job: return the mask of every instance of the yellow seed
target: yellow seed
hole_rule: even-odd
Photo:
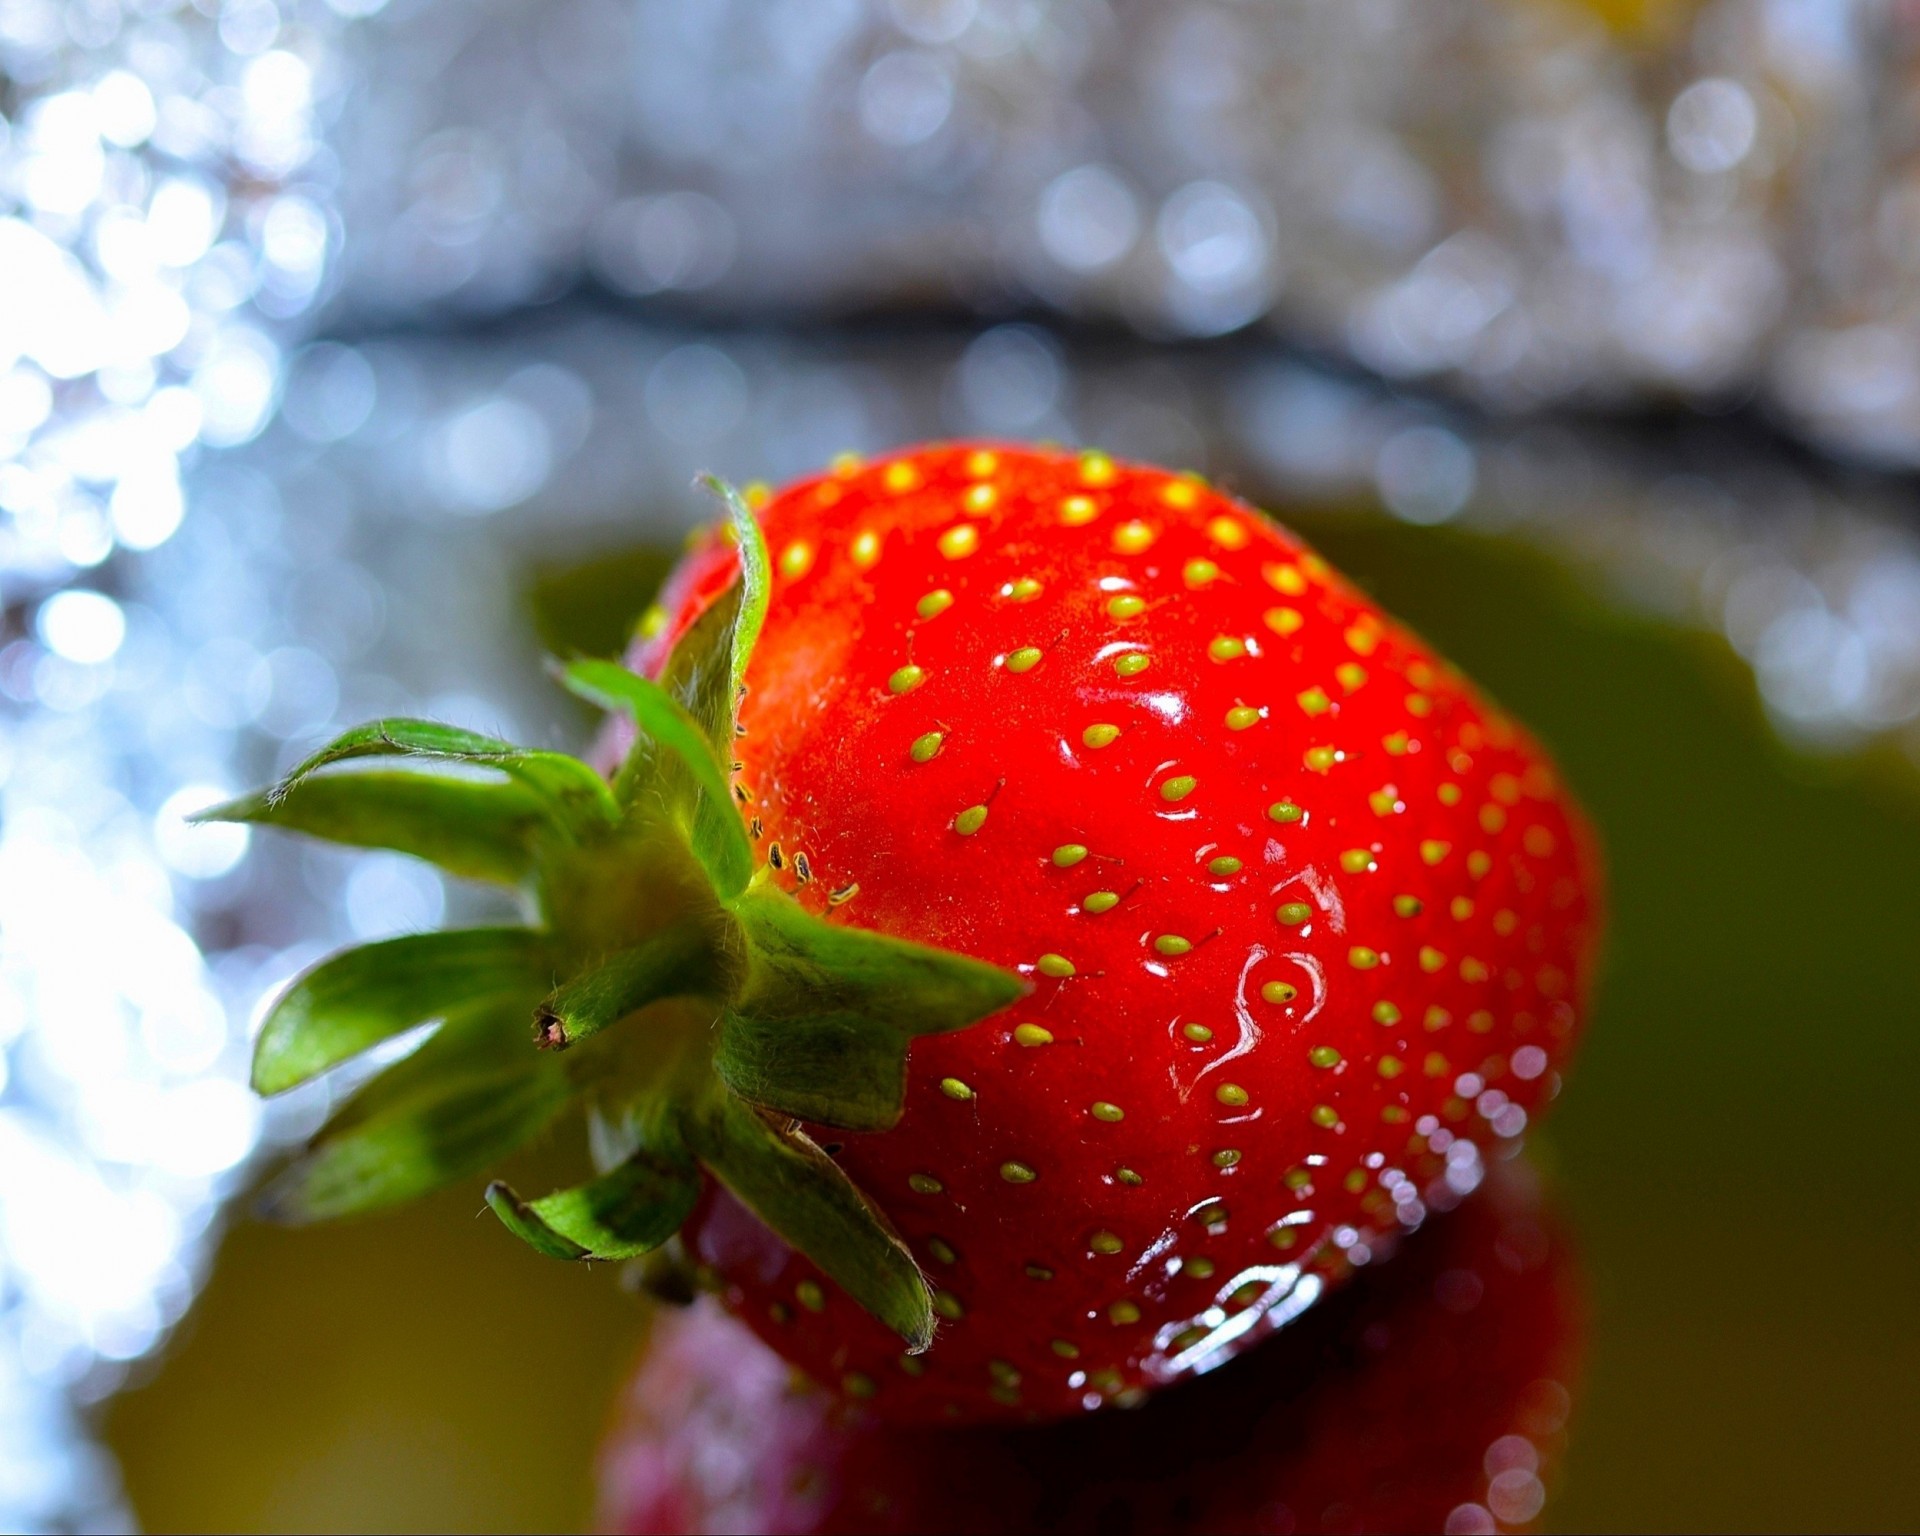
[[[1183,582],[1190,588],[1197,588],[1207,585],[1219,577],[1221,571],[1215,562],[1202,558],[1197,558],[1187,562],[1183,568]]]
[[[930,1253],[938,1262],[949,1265],[954,1264],[958,1258],[957,1252],[942,1238],[935,1236],[927,1239],[927,1247]]]
[[[1224,855],[1212,859],[1208,865],[1209,872],[1217,877],[1225,878],[1237,873],[1243,868],[1243,862],[1234,856]]]
[[[1228,1083],[1222,1085],[1215,1090],[1216,1100],[1224,1106],[1233,1107],[1243,1107],[1248,1101],[1248,1095],[1245,1089],[1236,1084]]]
[[[1043,587],[1039,581],[1030,577],[1021,577],[1007,584],[1001,589],[1001,595],[1011,601],[1023,603],[1029,601],[1041,594]]]
[[[1307,903],[1295,901],[1282,904],[1276,910],[1276,918],[1283,924],[1290,926],[1297,926],[1310,920],[1313,915],[1313,908]]]
[[[1032,1168],[1018,1161],[1007,1161],[1000,1166],[999,1173],[1004,1181],[1015,1184],[1028,1184],[1036,1181],[1037,1173]]]
[[[848,1372],[842,1378],[843,1389],[848,1396],[861,1400],[870,1399],[876,1395],[878,1388],[873,1379],[859,1372]]]
[[[1084,911],[1097,915],[1110,910],[1117,904],[1120,898],[1116,892],[1102,890],[1089,893],[1082,901],[1081,906]]]
[[[1058,847],[1052,852],[1052,861],[1056,867],[1067,868],[1076,865],[1088,856],[1088,850],[1084,845],[1074,844],[1066,844]]]
[[[1121,733],[1119,727],[1111,724],[1100,723],[1087,727],[1082,736],[1083,744],[1092,749],[1099,749],[1111,744]]]
[[[1389,784],[1369,794],[1369,805],[1377,816],[1386,817],[1395,814],[1403,808],[1396,785]]]
[[[1095,1101],[1090,1108],[1090,1112],[1095,1118],[1108,1123],[1114,1123],[1124,1119],[1124,1112],[1115,1104],[1105,1101]]]
[[[1468,856],[1467,867],[1470,877],[1477,879],[1483,878],[1491,870],[1492,864],[1491,856],[1485,850],[1475,850]]]
[[[1304,625],[1304,619],[1297,609],[1282,606],[1268,609],[1263,616],[1263,620],[1269,628],[1282,637],[1287,637],[1297,632]]]
[[[1338,1050],[1330,1046],[1322,1045],[1311,1048],[1308,1054],[1310,1064],[1317,1068],[1328,1069],[1338,1065],[1342,1059]]]
[[[1392,1002],[1384,1000],[1375,1004],[1371,1015],[1376,1023],[1385,1026],[1389,1026],[1399,1023],[1402,1017],[1401,1011]]]
[[[1163,799],[1170,802],[1178,802],[1188,797],[1197,786],[1197,779],[1190,775],[1180,775],[1167,780],[1160,786],[1160,794]]]
[[[957,1322],[965,1316],[965,1305],[951,1291],[939,1290],[934,1292],[932,1299],[933,1309],[945,1320]]]
[[[861,455],[850,451],[844,451],[835,455],[830,463],[830,468],[834,475],[845,479],[856,473],[863,467],[864,461]]]
[[[916,605],[916,611],[922,619],[931,619],[946,611],[955,601],[953,593],[949,589],[940,588],[923,595]]]
[[[1406,731],[1397,731],[1383,738],[1382,746],[1391,755],[1398,756],[1405,755],[1408,750],[1411,738]]]
[[[1043,975],[1058,979],[1073,977],[1077,970],[1069,959],[1056,953],[1049,952],[1040,956],[1037,962],[1037,967]]]
[[[1050,1348],[1058,1357],[1065,1359],[1078,1359],[1081,1352],[1077,1346],[1068,1341],[1060,1339],[1051,1340]]]
[[[915,465],[902,461],[895,461],[887,466],[883,474],[883,482],[887,490],[896,494],[910,491],[917,488],[922,483],[920,474]]]
[[[1161,498],[1167,505],[1182,509],[1190,508],[1198,502],[1199,489],[1190,481],[1182,479],[1174,479],[1163,485],[1160,491]]]
[[[1107,611],[1110,617],[1116,620],[1123,620],[1136,616],[1145,610],[1146,605],[1144,599],[1134,594],[1122,594],[1111,599],[1107,605]]]
[[[1215,637],[1209,642],[1208,651],[1210,658],[1216,662],[1224,662],[1238,659],[1247,655],[1247,646],[1244,640],[1237,637],[1222,634]]]
[[[1207,536],[1222,548],[1235,550],[1245,547],[1250,540],[1250,535],[1241,521],[1221,514],[1213,518],[1207,524]]]
[[[1005,663],[1007,671],[1017,674],[1022,674],[1030,670],[1038,664],[1042,658],[1042,652],[1036,647],[1023,647],[1009,654]]]
[[[1309,770],[1325,775],[1340,760],[1340,754],[1335,748],[1324,746],[1309,748],[1303,755],[1304,764]]]
[[[878,561],[881,551],[881,541],[879,535],[870,530],[864,530],[855,536],[850,546],[850,556],[856,567],[863,570],[871,568]]]
[[[1379,956],[1377,952],[1365,946],[1352,946],[1349,952],[1349,962],[1355,969],[1371,969],[1379,964]]]
[[[813,545],[805,541],[796,541],[787,545],[781,552],[778,563],[781,574],[790,579],[796,579],[806,574],[811,567],[814,557]]]
[[[988,511],[997,501],[997,493],[992,485],[980,484],[969,488],[963,495],[963,504],[969,511],[978,513]]]
[[[1138,1305],[1130,1300],[1122,1300],[1112,1304],[1108,1310],[1111,1321],[1117,1326],[1129,1326],[1139,1322],[1142,1314]]]
[[[1297,566],[1285,563],[1271,563],[1263,567],[1262,574],[1271,587],[1285,596],[1302,596],[1307,590],[1307,583]]]
[[[811,1279],[802,1279],[795,1287],[796,1298],[804,1308],[811,1312],[818,1313],[825,1309],[825,1295],[820,1285]]]
[[[1111,544],[1118,554],[1141,554],[1151,547],[1158,537],[1158,531],[1151,525],[1141,520],[1130,520],[1116,527]]]
[[[1465,922],[1472,917],[1474,910],[1474,904],[1471,899],[1464,896],[1455,896],[1449,903],[1449,912],[1455,921]]]
[[[1331,1129],[1338,1124],[1338,1114],[1331,1106],[1318,1105],[1310,1113],[1310,1119],[1317,1125],[1323,1128]]]
[[[1237,731],[1249,728],[1258,722],[1261,718],[1259,709],[1242,705],[1230,709],[1225,716],[1225,723],[1229,729]]]
[[[1139,675],[1149,668],[1152,659],[1147,655],[1139,652],[1129,652],[1119,656],[1114,660],[1113,669],[1122,678],[1131,678]]]
[[[940,753],[944,742],[944,733],[935,731],[926,733],[915,739],[910,748],[910,756],[915,763],[925,763]]]
[[[1430,866],[1436,866],[1445,859],[1452,847],[1449,843],[1437,840],[1423,840],[1418,849],[1423,862]]]
[[[1345,850],[1340,856],[1340,863],[1344,871],[1354,874],[1366,872],[1375,867],[1372,854],[1364,849]]]
[[[1166,934],[1155,937],[1154,948],[1163,956],[1176,957],[1189,953],[1193,947],[1192,943],[1181,935]]]
[[[984,824],[988,816],[988,807],[983,804],[977,804],[964,810],[956,816],[952,824],[953,830],[964,836],[970,836],[976,833]]]
[[[1349,662],[1335,668],[1335,677],[1345,692],[1350,693],[1357,691],[1367,680],[1367,670],[1358,664]]]
[[[1446,965],[1446,955],[1431,946],[1424,946],[1419,951],[1418,960],[1422,970],[1430,974],[1438,971]]]
[[[1385,1056],[1380,1059],[1377,1069],[1381,1077],[1389,1079],[1397,1077],[1404,1069],[1404,1065],[1398,1058],[1391,1056]]]
[[[1182,1031],[1186,1038],[1195,1043],[1206,1043],[1212,1040],[1214,1032],[1206,1026],[1196,1023],[1188,1023],[1183,1026]]]
[[[657,603],[649,606],[636,627],[635,634],[642,639],[654,639],[665,630],[669,621],[669,615],[663,606]]]
[[[1302,808],[1290,801],[1283,800],[1272,804],[1268,809],[1267,816],[1277,823],[1288,824],[1300,821],[1303,815]]]
[[[939,1085],[942,1094],[954,1100],[964,1102],[973,1100],[976,1095],[968,1084],[956,1078],[948,1077],[942,1079]]]
[[[1042,1026],[1030,1023],[1022,1023],[1013,1030],[1013,1038],[1020,1046],[1032,1048],[1053,1043],[1054,1035]]]
[[[1405,894],[1396,896],[1393,900],[1393,906],[1397,915],[1410,919],[1421,915],[1425,906],[1418,898]]]
[[[1076,494],[1066,498],[1060,506],[1060,521],[1067,526],[1083,526],[1097,519],[1100,509],[1094,499],[1085,495]]]
[[[1271,981],[1262,985],[1261,992],[1263,1000],[1271,1004],[1279,1005],[1293,1001],[1298,995],[1298,989],[1286,982]]]
[[[1296,696],[1296,701],[1304,713],[1311,717],[1325,713],[1331,706],[1331,701],[1326,693],[1316,686],[1304,690]]]
[[[998,456],[990,450],[979,449],[971,452],[965,462],[964,471],[972,479],[983,479],[993,474],[999,464]]]
[[[904,694],[918,687],[925,680],[925,671],[912,663],[899,668],[891,674],[888,683],[889,690],[896,695]]]
[[[916,1173],[909,1176],[907,1181],[911,1190],[919,1194],[935,1194],[943,1192],[944,1186],[941,1181],[931,1175]]]
[[[1096,450],[1091,450],[1081,454],[1080,467],[1080,476],[1083,484],[1099,487],[1112,484],[1116,477],[1116,468],[1111,456]]]
[[[937,544],[941,553],[948,559],[959,559],[969,556],[977,551],[980,542],[978,530],[974,525],[962,523],[951,526],[940,535]]]
[[[1364,619],[1353,624],[1344,633],[1345,642],[1357,655],[1370,656],[1377,647],[1380,636],[1379,631]]]

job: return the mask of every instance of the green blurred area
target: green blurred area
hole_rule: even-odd
[[[1554,1176],[1583,1244],[1596,1303],[1590,1377],[1578,1400],[1570,1467],[1546,1521],[1558,1528],[1912,1528],[1920,1516],[1920,1208],[1907,1181],[1913,1086],[1920,1077],[1920,784],[1903,765],[1811,763],[1780,748],[1759,712],[1748,673],[1720,643],[1619,616],[1544,556],[1492,538],[1347,516],[1294,520],[1328,555],[1478,678],[1549,742],[1602,828],[1612,872],[1614,921],[1602,1004],[1563,1102],[1534,1148]],[[502,1529],[580,1526],[590,1508],[593,1438],[637,1345],[643,1317],[609,1274],[541,1261],[496,1229],[473,1189],[382,1220],[314,1232],[237,1227],[195,1315],[151,1380],[110,1404],[104,1426],[149,1529]],[[529,579],[536,629],[555,649],[611,650],[662,567],[659,555],[638,553]]]

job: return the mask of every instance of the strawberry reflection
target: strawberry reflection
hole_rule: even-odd
[[[1474,1200],[1405,1241],[1399,1256],[1359,1277],[1270,1341],[1205,1378],[1159,1393],[1147,1406],[1034,1429],[885,1429],[807,1383],[708,1300],[659,1318],[648,1352],[623,1397],[602,1461],[602,1525],[623,1532],[1135,1532],[1506,1531],[1533,1525],[1562,1450],[1585,1331],[1579,1272],[1563,1231],[1524,1164],[1501,1167]]]

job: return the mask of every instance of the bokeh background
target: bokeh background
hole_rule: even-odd
[[[184,819],[366,716],[420,712],[523,739],[577,746],[590,726],[543,678],[542,648],[613,650],[699,505],[694,472],[778,481],[847,451],[964,432],[1079,442],[1202,471],[1283,515],[1538,728],[1598,817],[1611,854],[1617,914],[1603,1002],[1560,1112],[1531,1148],[1580,1238],[1594,1303],[1590,1365],[1549,1527],[1907,1528],[1920,1521],[1920,1211],[1909,1173],[1920,1022],[1920,8],[1893,0],[1328,0],[0,0],[0,1528],[554,1528],[589,1518],[593,1443],[645,1323],[613,1278],[539,1262],[481,1219],[475,1190],[345,1229],[285,1233],[247,1222],[239,1196],[344,1090],[335,1082],[263,1108],[243,1088],[249,1028],[272,989],[331,947],[480,912],[476,896],[398,858],[305,848]]]

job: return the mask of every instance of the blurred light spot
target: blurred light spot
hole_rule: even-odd
[[[40,606],[35,627],[42,642],[54,653],[70,661],[93,665],[110,659],[118,652],[126,634],[125,618],[119,605],[104,595],[83,589],[70,589],[51,596]]]
[[[362,355],[353,348],[336,343],[322,342],[308,346],[295,356],[289,368],[281,406],[282,418],[294,432],[311,443],[335,443],[349,437],[368,420],[377,399],[375,373]]]
[[[701,194],[683,191],[623,200],[609,209],[594,230],[593,252],[598,269],[608,282],[625,292],[640,295],[672,290],[698,290],[718,280],[732,263],[735,247],[734,219],[716,201]]]
[[[278,380],[279,358],[277,349],[265,336],[250,327],[230,325],[221,332],[194,373],[191,386],[204,411],[199,435],[214,447],[233,446],[251,439],[266,422]]]
[[[747,386],[744,374],[728,354],[703,342],[678,347],[664,356],[650,371],[643,393],[648,417],[663,436],[675,442],[699,446],[716,441],[732,430],[746,413]]]
[[[236,823],[192,823],[187,818],[231,797],[225,790],[200,783],[182,788],[167,798],[155,816],[153,825],[156,850],[169,868],[191,879],[214,879],[228,872],[243,856],[250,842],[250,827]]]
[[[1492,1514],[1484,1505],[1469,1502],[1458,1505],[1449,1512],[1443,1526],[1444,1536],[1497,1536],[1499,1528]]]
[[[346,884],[343,901],[349,923],[357,939],[372,940],[406,933],[427,931],[438,925],[444,914],[444,889],[438,876],[428,867],[397,854],[371,854],[358,861]]]
[[[1012,434],[1036,426],[1056,407],[1064,378],[1056,345],[1046,333],[1022,324],[992,328],[974,340],[962,355],[958,371],[958,385],[962,403],[972,421],[985,431]]]
[[[1446,521],[1461,512],[1472,494],[1476,483],[1475,460],[1472,449],[1453,433],[1435,426],[1417,426],[1398,431],[1383,444],[1376,459],[1375,476],[1381,498],[1391,512],[1404,521],[1425,526]]]
[[[153,131],[156,121],[156,109],[151,91],[140,77],[126,70],[117,69],[108,72],[94,87],[92,92],[100,135],[118,147],[131,149],[144,142]]]
[[[459,412],[440,431],[433,463],[434,476],[447,503],[459,512],[492,513],[526,500],[546,482],[552,465],[549,433],[539,414],[522,402],[496,397]]]
[[[222,198],[211,188],[198,180],[176,177],[163,181],[155,190],[148,208],[147,223],[155,260],[169,266],[187,267],[207,252],[217,237],[223,216]]]
[[[1270,284],[1268,240],[1259,216],[1237,192],[1216,181],[1196,181],[1181,188],[1163,204],[1156,226],[1158,243],[1174,281],[1169,296],[1170,308],[1183,328],[1195,335],[1220,334],[1252,321],[1265,309]]]
[[[1724,78],[1706,78],[1687,86],[1674,100],[1667,115],[1666,130],[1668,146],[1675,159],[1689,170],[1704,174],[1730,171],[1748,156],[1755,141],[1759,118],[1752,96],[1739,82]]]
[[[1102,165],[1086,165],[1064,172],[1047,185],[1040,197],[1037,214],[1041,245],[1055,261],[1075,272],[1093,272],[1114,264],[1130,250],[1139,236],[1141,219],[1136,198],[1118,174]]]
[[[891,0],[890,9],[896,25],[919,42],[933,44],[953,42],[973,24],[978,12],[977,0]]]
[[[946,123],[954,103],[954,82],[948,66],[938,56],[917,50],[899,50],[882,56],[864,73],[858,89],[858,107],[861,125],[874,140],[895,147],[906,147],[928,140]]]

